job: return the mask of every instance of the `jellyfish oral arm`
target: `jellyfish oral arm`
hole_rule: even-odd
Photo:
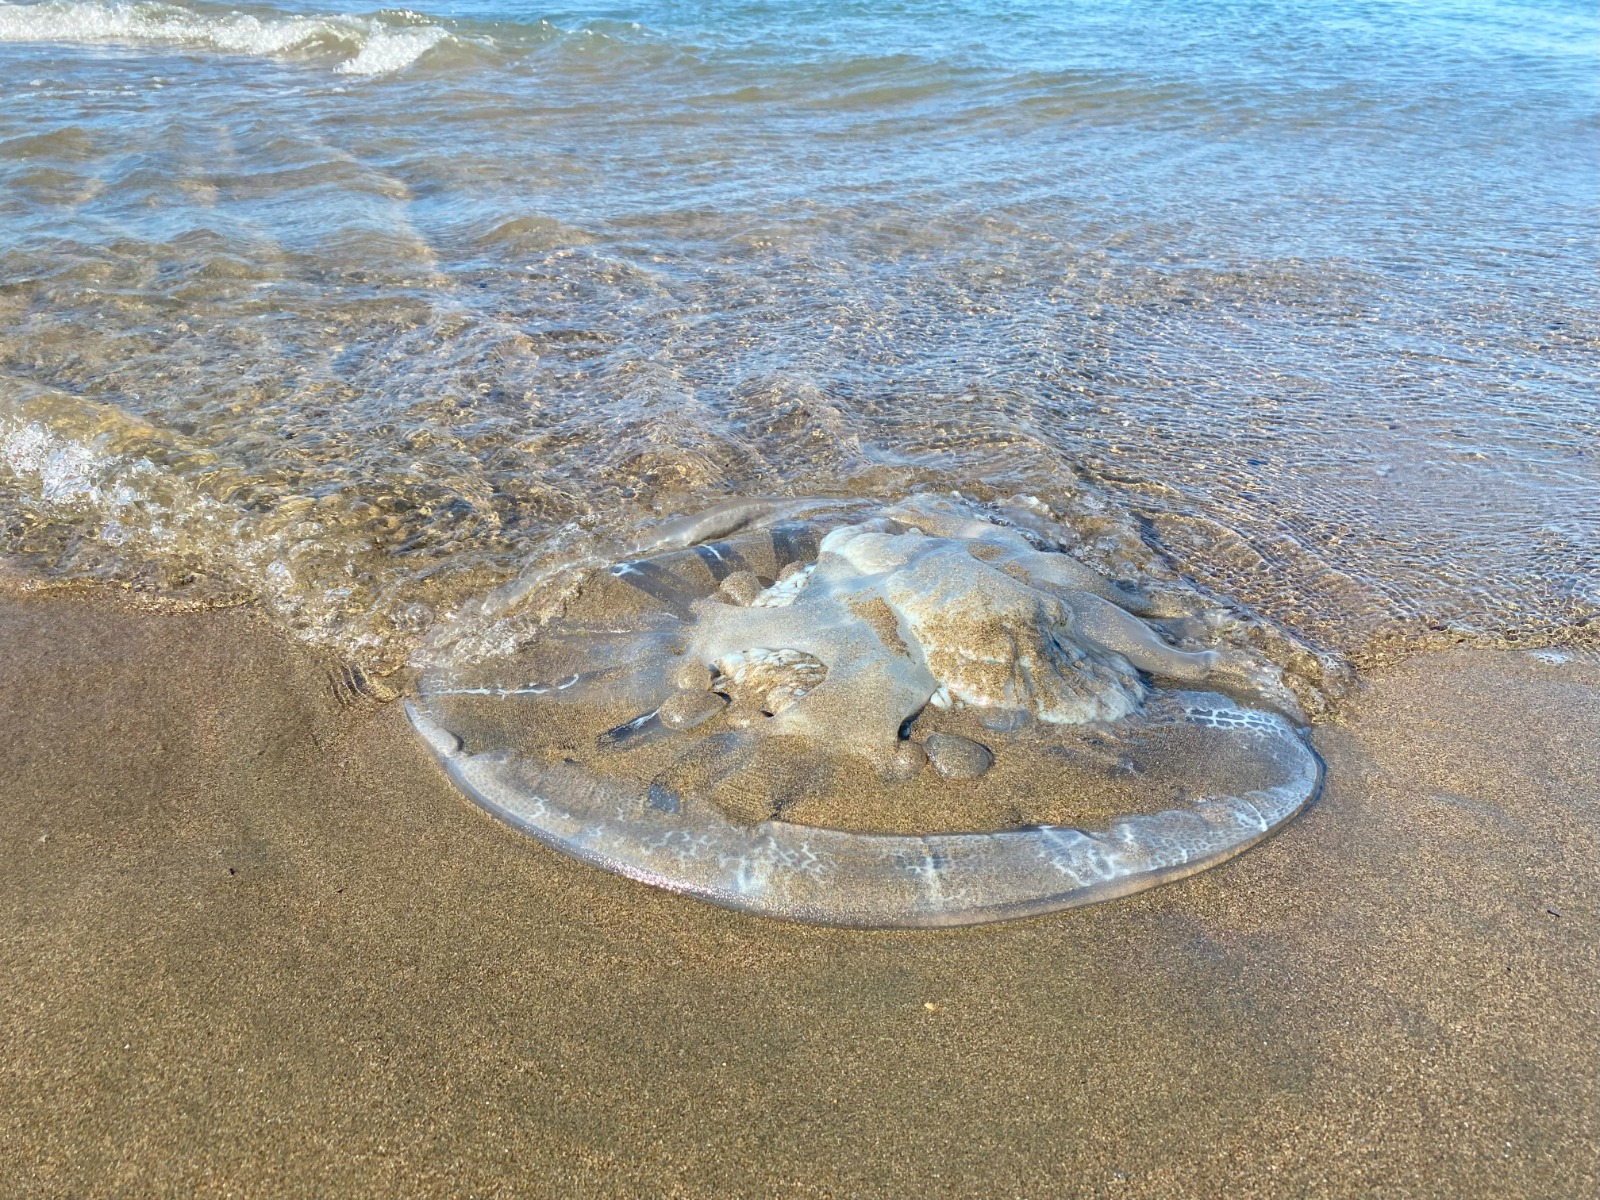
[[[1220,656],[1216,651],[1185,652],[1169,645],[1145,622],[1103,598],[1080,592],[1066,598],[1076,618],[1077,632],[1101,649],[1125,657],[1134,667],[1151,674],[1185,682],[1195,682],[1205,680],[1219,664]]]

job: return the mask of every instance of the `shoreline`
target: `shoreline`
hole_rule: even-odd
[[[1328,778],[1314,805],[1267,843],[1199,876],[1104,905],[1003,925],[906,934],[810,928],[730,913],[585,868],[493,823],[450,786],[393,705],[340,694],[329,659],[273,633],[248,609],[151,614],[97,595],[0,595],[0,660],[5,667],[3,953],[0,1175],[22,1196],[121,1192],[507,1194],[524,1189],[649,1194],[1370,1195],[1579,1195],[1600,1186],[1600,1022],[1592,985],[1600,973],[1600,663],[1582,655],[1557,666],[1518,651],[1425,652],[1370,676],[1340,722],[1315,730]]]

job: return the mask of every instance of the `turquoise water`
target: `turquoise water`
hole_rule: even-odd
[[[1589,3],[1217,3],[434,5],[417,11],[51,0],[0,6],[0,555],[32,577],[113,579],[179,601],[254,597],[287,626],[380,667],[402,661],[434,622],[533,563],[730,495],[823,492],[892,496],[923,486],[1041,497],[1074,522],[1085,554],[1175,573],[1321,649],[1359,659],[1377,647],[1457,637],[1542,644],[1595,637],[1600,612],[1596,244],[1600,31]]]

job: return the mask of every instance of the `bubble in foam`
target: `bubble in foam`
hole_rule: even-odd
[[[955,499],[918,496],[898,505],[745,501],[663,526],[642,555],[590,570],[563,608],[515,651],[484,661],[446,661],[426,671],[411,718],[454,780],[492,814],[574,857],[636,879],[736,909],[822,924],[894,927],[966,925],[1106,900],[1202,870],[1257,843],[1314,797],[1322,770],[1296,724],[1293,702],[1271,665],[1212,647],[1177,648],[1139,614],[1139,595],[991,512]]]

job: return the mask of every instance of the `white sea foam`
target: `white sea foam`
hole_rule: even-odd
[[[166,2],[104,3],[99,0],[48,0],[35,4],[0,3],[0,42],[37,42],[70,45],[111,45],[192,48],[268,57],[341,57],[334,70],[351,75],[381,75],[405,69],[451,34],[441,26],[429,23],[399,24],[379,18],[332,14],[259,16],[237,12],[209,12]]]

